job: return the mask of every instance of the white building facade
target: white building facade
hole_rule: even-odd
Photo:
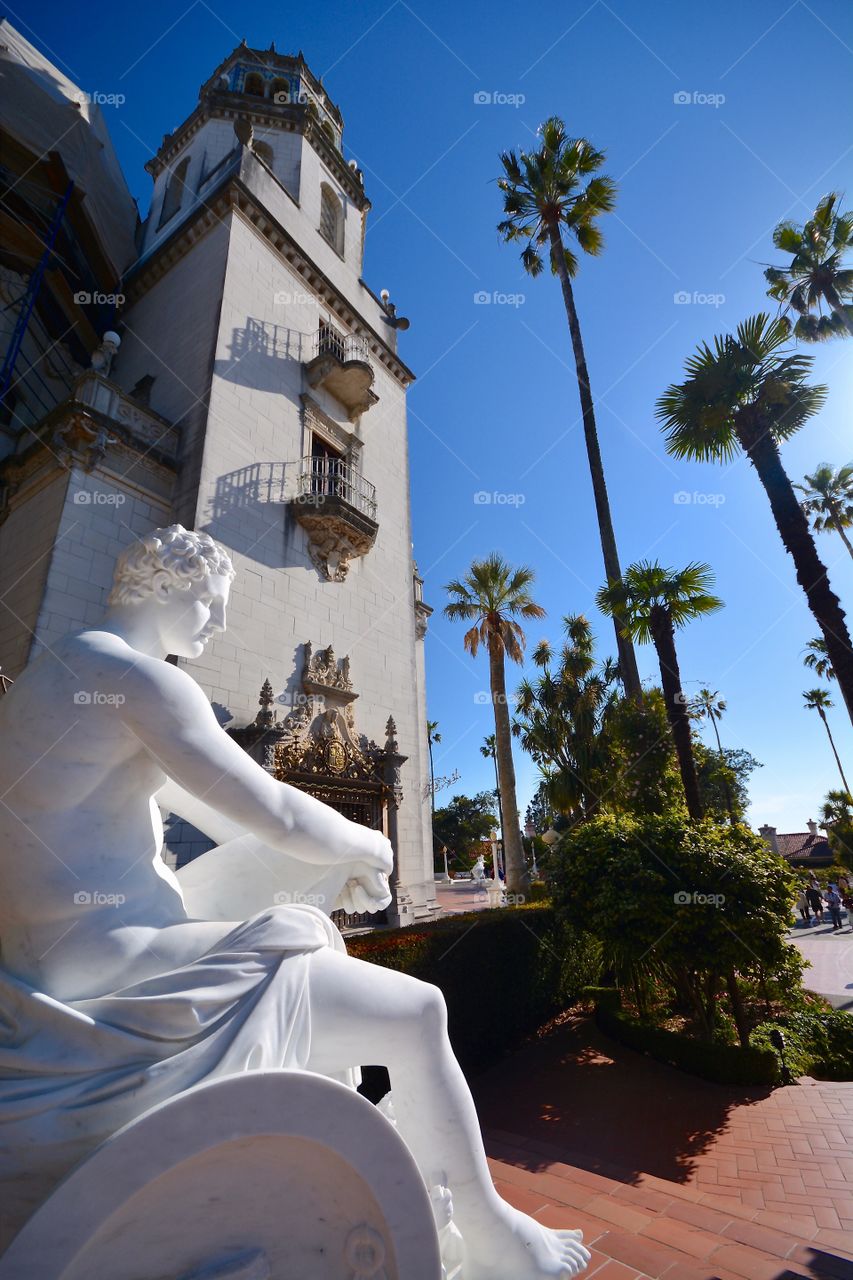
[[[388,923],[409,923],[435,914],[423,643],[429,614],[412,556],[405,394],[413,376],[396,352],[402,322],[385,294],[379,299],[361,279],[368,203],[359,171],[342,156],[342,117],[302,59],[240,45],[201,88],[198,105],[147,165],[155,184],[149,216],[135,231],[137,256],[121,273],[122,306],[111,326],[121,339],[117,355],[108,342],[41,422],[16,436],[0,467],[7,494],[0,534],[0,598],[13,606],[20,573],[27,615],[0,620],[0,662],[9,677],[55,636],[100,617],[117,552],[144,529],[175,521],[209,533],[227,548],[236,566],[227,629],[189,669],[211,699],[221,723],[275,775],[312,791],[357,819],[385,828],[396,848],[396,885]],[[167,824],[169,846],[178,864],[208,847],[201,834],[174,819]],[[17,387],[26,400],[27,380],[19,373]]]

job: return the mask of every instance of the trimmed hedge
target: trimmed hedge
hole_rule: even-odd
[[[681,1034],[634,1021],[623,1013],[599,1004],[596,1010],[596,1022],[603,1032],[631,1048],[695,1075],[725,1085],[774,1085],[781,1079],[781,1066],[777,1055],[773,1050],[756,1047],[745,1048],[726,1044],[699,1041]]]
[[[438,985],[447,1000],[450,1041],[464,1070],[483,1068],[576,1000],[582,990],[597,975],[595,949],[590,942],[580,940],[565,923],[559,922],[551,906],[522,906],[454,916],[425,925],[347,938],[347,951],[354,956]]]

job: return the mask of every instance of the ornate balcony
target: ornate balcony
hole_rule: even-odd
[[[365,555],[373,546],[378,530],[375,488],[342,459],[328,456],[310,456],[302,460],[297,492],[292,504],[296,520],[308,533],[310,558],[323,577],[330,581],[345,581],[351,559]]]
[[[324,388],[345,407],[350,421],[354,422],[366,411],[379,401],[372,389],[374,372],[369,356],[369,346],[365,339],[340,333],[331,325],[322,323],[314,340],[314,356],[305,365],[308,383],[313,388]]]

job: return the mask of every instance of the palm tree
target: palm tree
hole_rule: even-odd
[[[605,157],[585,139],[568,138],[563,121],[554,115],[540,126],[541,145],[534,152],[503,152],[500,157],[504,175],[497,181],[503,196],[505,218],[497,227],[505,241],[526,241],[520,257],[529,276],[536,277],[543,271],[542,248],[547,245],[551,269],[560,280],[575,362],[584,433],[607,581],[617,580],[621,574],[595,418],[591,388],[572,285],[580,260],[563,238],[564,228],[584,252],[595,256],[603,249],[603,237],[595,219],[614,208],[616,188],[611,178],[596,173]],[[620,674],[627,694],[637,700],[642,696],[635,651],[618,620],[614,618]]]
[[[710,721],[715,735],[718,751],[722,764],[727,767],[727,761],[722,748],[718,724],[727,708],[725,700],[721,698],[718,691],[712,691],[704,687],[696,695],[692,705],[692,709],[698,718]],[[726,801],[731,823],[735,825],[736,820],[731,792],[728,781],[724,781]]]
[[[853,215],[836,212],[840,197],[837,193],[829,193],[821,199],[811,219],[801,228],[790,222],[782,222],[775,229],[773,239],[776,248],[792,255],[791,262],[784,268],[769,266],[764,273],[769,286],[768,295],[786,304],[799,315],[794,328],[795,336],[807,341],[821,341],[840,335],[853,335],[853,308],[847,300],[853,298],[853,270],[843,268],[844,255],[853,245]],[[828,315],[821,314],[824,303],[828,309]]]
[[[491,695],[494,709],[497,762],[507,891],[515,893],[522,891],[527,876],[521,840],[505,678],[505,658],[522,663],[526,637],[516,618],[530,619],[543,617],[546,611],[532,599],[530,591],[535,575],[529,567],[512,568],[495,552],[484,560],[473,562],[464,579],[451,581],[445,588],[453,600],[443,608],[448,619],[474,622],[462,640],[465,648],[474,658],[481,643],[486,646],[489,658]]]
[[[801,503],[804,512],[811,520],[813,530],[820,531],[830,528],[837,531],[849,553],[853,558],[853,547],[845,531],[853,525],[853,463],[847,464],[835,472],[830,464],[822,463],[813,474],[804,476],[805,485],[793,485],[807,496]]]
[[[621,616],[624,625],[639,643],[653,642],[657,653],[667,714],[679,764],[689,814],[692,820],[701,820],[703,813],[693,749],[687,699],[682,689],[675,643],[675,630],[694,618],[703,616],[722,607],[722,601],[711,593],[714,578],[708,564],[692,563],[680,571],[663,568],[658,562],[641,561],[629,566],[620,582],[611,582],[597,593],[597,603],[602,610],[612,616]]]
[[[803,660],[806,667],[814,670],[818,677],[830,680],[835,679],[835,674],[828,656],[826,642],[821,636],[807,642],[805,655]]]
[[[845,791],[849,794],[850,788],[845,776],[838,752],[831,732],[826,714],[826,710],[833,707],[833,703],[828,692],[820,687],[803,692],[804,704],[807,709],[812,709],[817,711],[825,727]]]
[[[483,743],[480,748],[480,752],[484,757],[492,759],[494,763],[496,787],[495,794],[497,801],[499,813],[499,820],[502,834],[501,843],[501,851],[503,857],[503,820],[501,798],[497,762],[497,746],[496,737],[493,733],[485,737]]]
[[[838,597],[833,593],[803,512],[780,457],[779,444],[792,436],[823,404],[827,388],[810,386],[804,381],[812,363],[811,357],[779,351],[788,335],[787,321],[760,314],[739,325],[736,335],[716,336],[713,350],[704,343],[686,363],[687,379],[681,384],[671,385],[658,402],[657,414],[667,429],[667,452],[679,458],[726,461],[741,448],[749,457],[767,494],[782,541],[794,560],[796,575],[826,642],[827,650],[849,713],[853,721],[853,648]]]

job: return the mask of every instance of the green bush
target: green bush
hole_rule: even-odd
[[[776,1029],[781,1030],[785,1041],[785,1063],[793,1076],[810,1075],[820,1079],[844,1081],[853,1079],[853,1015],[839,1010],[803,1010],[792,1013],[784,1014],[775,1022],[765,1022],[756,1027],[751,1036],[751,1044],[762,1048],[771,1044],[771,1032]]]
[[[449,1032],[456,1054],[464,1069],[481,1069],[575,1001],[584,987],[597,977],[597,952],[591,942],[582,940],[547,906],[523,906],[455,916],[429,924],[360,936],[346,941],[350,955],[432,982],[442,990],[448,1006]]]
[[[793,994],[800,989],[803,961],[797,948],[786,941],[795,897],[795,881],[784,861],[747,827],[708,820],[693,823],[679,812],[636,818],[603,815],[562,835],[551,866],[555,905],[574,929],[587,931],[601,944],[604,960],[626,997],[633,998],[645,1020],[650,1013],[649,989],[666,990],[670,1007],[689,1010],[703,1041],[716,1042],[729,1026],[722,1014],[733,1017],[742,1047],[747,1047],[751,1029],[760,1017],[747,1001],[755,986],[778,980]]]
[[[623,1013],[599,1006],[596,1015],[597,1023],[603,1032],[631,1048],[697,1076],[725,1085],[769,1085],[777,1083],[782,1076],[778,1055],[770,1048],[754,1046],[746,1048],[724,1043],[699,1041],[681,1034],[635,1021]]]

